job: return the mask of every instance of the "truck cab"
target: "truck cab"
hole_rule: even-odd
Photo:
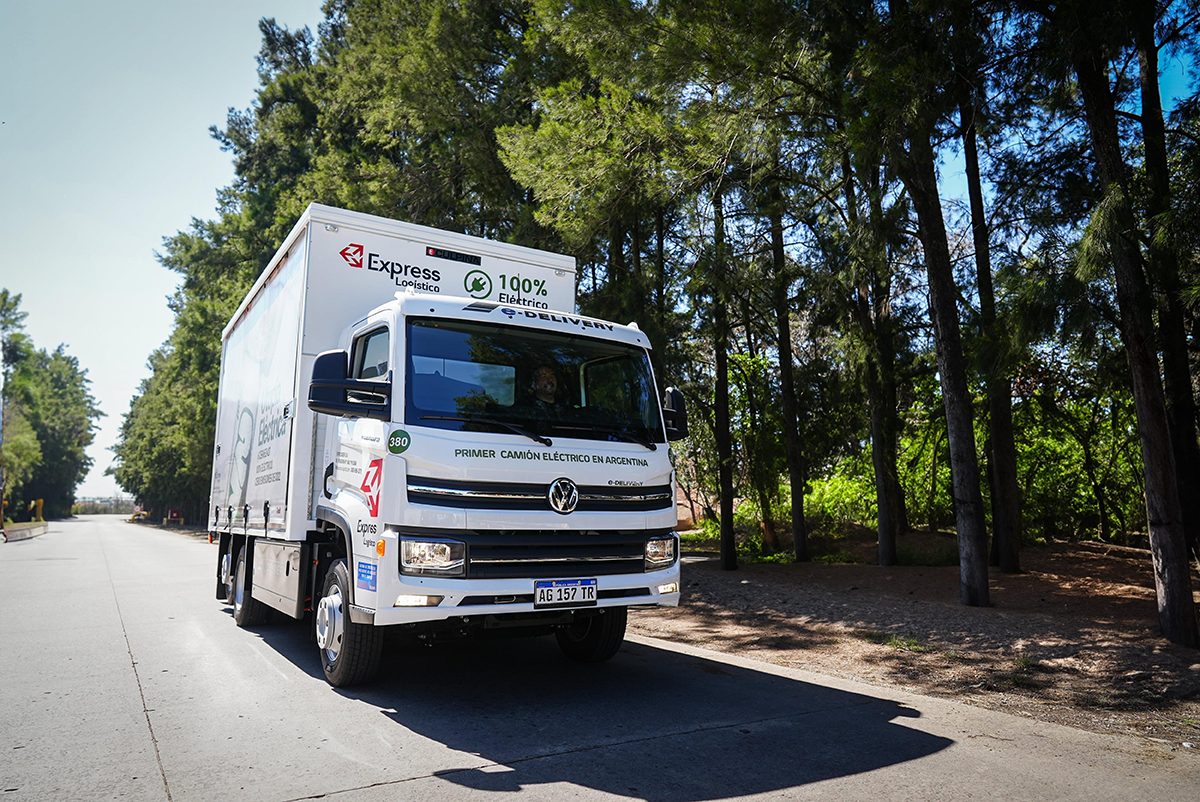
[[[679,574],[674,484],[666,436],[680,434],[675,409],[667,412],[673,426],[664,425],[644,335],[636,329],[577,315],[403,294],[347,329],[342,348],[319,355],[314,366],[308,406],[330,418],[324,432],[324,486],[316,517],[351,534],[348,588],[325,587],[317,603],[317,636],[328,663],[340,659],[347,619],[353,626],[448,624],[451,629],[556,627],[569,655],[591,660],[608,658],[619,645],[627,606],[678,604]]]

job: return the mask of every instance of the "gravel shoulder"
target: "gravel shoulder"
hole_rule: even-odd
[[[1029,548],[1022,552],[1022,574],[991,573],[991,608],[970,608],[958,604],[958,566],[877,566],[857,564],[742,564],[737,571],[723,571],[711,548],[684,552],[682,606],[640,611],[630,618],[631,631],[733,653],[777,664],[914,691],[1096,732],[1140,736],[1200,757],[1200,651],[1176,647],[1158,636],[1151,562],[1147,551],[1086,543]]]

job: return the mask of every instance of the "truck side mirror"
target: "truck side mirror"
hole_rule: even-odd
[[[682,392],[675,387],[668,387],[665,392],[663,413],[666,426],[666,434],[668,441],[676,441],[688,437],[688,425],[686,405]]]
[[[388,421],[391,417],[391,381],[369,381],[348,379],[348,353],[342,349],[320,353],[314,362],[309,390],[308,407],[315,412],[347,417],[366,417]]]

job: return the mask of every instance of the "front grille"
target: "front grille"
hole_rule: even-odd
[[[675,536],[671,529],[641,530],[470,530],[398,527],[396,531],[401,539],[420,539],[457,540],[466,544],[465,577],[472,579],[532,578],[568,578],[641,573],[645,572],[645,549],[647,540]],[[660,570],[668,566],[656,566],[651,570]]]
[[[408,502],[463,509],[516,510],[552,510],[548,498],[549,484],[459,481],[410,476],[407,485]],[[671,508],[674,503],[670,485],[632,487],[579,486],[579,502],[574,512],[619,511],[647,511]]]
[[[567,532],[529,532],[478,534],[468,541],[467,577],[489,579],[522,577],[545,578],[588,577],[643,572],[646,535],[641,532],[599,532],[589,533]]]

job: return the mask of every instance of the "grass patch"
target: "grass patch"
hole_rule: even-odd
[[[1015,687],[1028,689],[1046,687],[1046,680],[1034,676],[1035,672],[1039,671],[1042,667],[1037,659],[1022,655],[1014,658],[1012,662],[1013,668],[1007,675],[1008,681]]]
[[[913,653],[925,653],[931,651],[930,647],[921,643],[916,637],[909,635],[892,635],[885,643],[885,645],[900,651],[905,651]]]
[[[794,562],[794,554],[787,552],[779,552],[771,555],[755,554],[746,554],[739,552],[739,558],[749,563],[770,564],[789,564]]]
[[[908,634],[899,634],[883,632],[875,630],[855,630],[852,634],[857,637],[879,645],[890,647],[898,651],[904,651],[912,653],[926,653],[931,651],[931,647],[924,644],[916,637]]]
[[[858,562],[854,554],[846,550],[840,550],[829,553],[817,555],[812,557],[812,561],[816,563],[829,565],[834,564],[841,564],[854,563]]]
[[[719,542],[719,533],[715,536],[705,529],[695,529],[678,533],[679,541],[684,545],[702,545]]]

